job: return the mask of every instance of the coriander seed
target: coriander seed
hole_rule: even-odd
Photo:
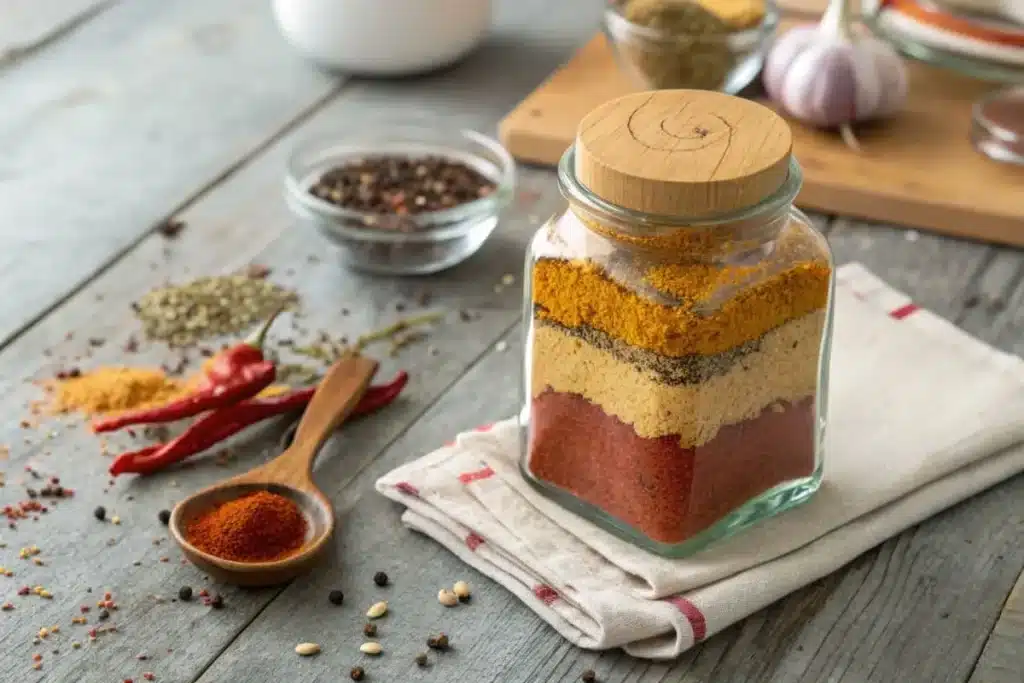
[[[363,632],[365,636],[370,637],[376,637],[378,630],[376,625],[372,623],[366,623],[363,628]]]
[[[415,657],[415,661],[418,666],[422,668],[428,666],[428,656],[426,652],[422,652]]]

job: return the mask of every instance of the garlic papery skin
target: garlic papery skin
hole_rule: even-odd
[[[769,54],[764,67],[763,78],[766,92],[784,112],[799,121],[823,128],[839,128],[848,144],[856,147],[850,128],[851,124],[891,116],[901,108],[907,97],[906,68],[899,56],[888,44],[854,29],[847,0],[832,0],[818,26],[797,27],[779,37]]]

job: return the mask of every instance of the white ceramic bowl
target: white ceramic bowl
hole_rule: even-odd
[[[470,52],[481,42],[491,24],[492,0],[273,0],[274,13],[283,35],[301,54],[325,68],[366,75],[401,76],[434,70],[454,63]]]

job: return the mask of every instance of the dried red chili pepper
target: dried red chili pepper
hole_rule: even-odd
[[[197,421],[187,430],[172,441],[121,454],[113,462],[109,471],[112,476],[129,473],[150,474],[208,449],[238,432],[265,419],[304,408],[310,402],[316,387],[309,387],[274,397],[251,399],[213,412]],[[354,409],[352,415],[359,416],[374,412],[393,402],[408,383],[408,373],[401,371],[388,384],[371,386]]]
[[[252,337],[220,353],[205,370],[203,380],[194,393],[164,405],[122,413],[94,422],[92,428],[97,433],[113,431],[131,425],[166,423],[193,416],[206,411],[227,407],[254,396],[272,383],[276,377],[276,366],[264,358],[262,348],[267,332],[280,310],[268,319]]]

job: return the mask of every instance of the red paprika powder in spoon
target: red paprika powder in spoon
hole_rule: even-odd
[[[307,530],[307,521],[296,503],[287,497],[270,491],[257,491],[231,500],[204,512],[189,523],[185,531],[186,539],[197,549],[220,558],[240,562],[264,562],[282,559],[298,551],[304,543]]]

